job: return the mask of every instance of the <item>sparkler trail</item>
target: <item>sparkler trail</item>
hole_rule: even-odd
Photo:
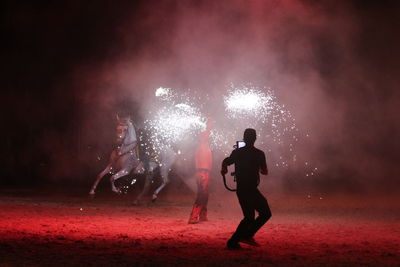
[[[237,86],[231,84],[228,89],[228,93],[224,98],[225,111],[230,125],[230,132],[217,132],[212,135],[213,141],[213,145],[227,154],[232,149],[231,146],[236,140],[234,138],[242,135],[243,129],[248,128],[256,128],[258,132],[258,142],[270,152],[272,146],[275,153],[280,150],[280,154],[273,163],[277,167],[287,168],[291,165],[299,164],[296,149],[296,144],[303,135],[300,132],[295,119],[292,114],[283,104],[279,104],[272,89],[266,87],[260,88],[251,84]],[[308,162],[305,162],[302,168],[312,169],[304,175],[309,176],[316,174],[317,168],[312,168]],[[220,142],[227,139],[231,141]],[[303,136],[308,138],[308,135]]]
[[[273,90],[266,87],[260,88],[251,84],[236,86],[232,84],[227,88],[227,93],[223,98],[224,112],[219,114],[219,122],[212,131],[210,136],[212,149],[220,151],[225,154],[229,154],[235,141],[242,136],[243,129],[251,127],[258,130],[258,144],[275,156],[270,162],[277,167],[286,169],[291,166],[296,165],[308,170],[306,176],[313,176],[317,170],[307,162],[301,163],[301,158],[296,153],[296,145],[302,137],[309,137],[301,134],[292,113],[282,104],[278,103],[277,99]],[[209,103],[208,96],[200,96],[189,90],[179,93],[171,88],[160,87],[155,90],[155,99],[152,110],[148,114],[144,128],[149,134],[149,142],[156,153],[168,147],[173,147],[195,142],[199,133],[205,129],[207,118],[202,112],[205,103]]]
[[[276,100],[276,96],[271,88],[266,88],[260,89],[251,85],[243,85],[239,87],[235,87],[232,83],[230,90],[228,92],[228,96],[224,97],[225,109],[228,117],[232,119],[245,121],[251,127],[257,127],[262,123],[263,127],[268,126],[270,127],[273,135],[274,141],[280,143],[284,142],[280,138],[286,131],[297,129],[295,122],[295,120],[289,110],[286,110],[284,105],[279,105]],[[284,123],[286,127],[281,127]]]
[[[256,118],[260,118],[265,119],[268,113],[271,108],[272,95],[259,92],[253,89],[240,88],[230,92],[228,96],[224,97],[225,108],[229,117],[233,118],[237,118],[253,116]]]
[[[159,87],[155,92],[156,100],[154,104],[155,108],[155,112],[149,112],[149,118],[145,122],[145,128],[150,134],[150,141],[156,151],[160,151],[163,147],[168,146],[170,147],[182,142],[185,140],[189,141],[195,137],[201,131],[205,129],[206,125],[206,119],[195,104],[192,98],[188,93],[178,94],[170,88]]]

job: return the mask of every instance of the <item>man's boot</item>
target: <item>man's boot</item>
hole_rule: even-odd
[[[200,205],[194,204],[190,217],[188,223],[191,224],[195,224],[199,222],[201,207]]]

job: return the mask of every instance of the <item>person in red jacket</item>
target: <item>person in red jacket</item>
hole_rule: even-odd
[[[212,169],[212,155],[211,150],[209,146],[210,133],[214,124],[214,119],[208,119],[206,130],[200,133],[200,141],[196,149],[195,156],[196,179],[197,187],[197,195],[188,223],[193,224],[197,223],[201,221],[207,221],[207,206],[209,193],[208,192],[208,187],[211,169]]]

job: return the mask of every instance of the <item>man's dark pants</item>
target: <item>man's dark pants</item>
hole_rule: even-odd
[[[268,203],[266,199],[256,187],[248,188],[242,188],[238,187],[237,194],[238,199],[243,212],[244,217],[238,226],[235,233],[231,237],[228,242],[231,243],[237,243],[240,239],[251,238],[272,216]],[[255,219],[255,211],[260,215]]]

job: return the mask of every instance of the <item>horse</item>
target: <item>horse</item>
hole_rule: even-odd
[[[145,174],[145,179],[144,186],[141,192],[137,197],[134,203],[136,205],[141,203],[143,198],[148,192],[150,188],[156,169],[159,168],[159,172],[161,177],[161,185],[155,189],[152,195],[152,202],[156,201],[161,190],[165,188],[165,187],[169,182],[169,172],[171,171],[171,167],[175,161],[176,157],[176,153],[168,146],[163,147],[163,149],[160,149],[156,157],[141,157],[146,159],[142,161],[144,166]]]
[[[130,117],[121,118],[117,117],[118,122],[116,130],[116,140],[115,138],[116,148],[112,152],[110,156],[109,162],[105,169],[99,173],[96,179],[89,192],[89,196],[94,196],[98,184],[103,177],[107,174],[111,174],[110,180],[111,186],[112,191],[116,193],[120,193],[120,191],[115,185],[115,181],[120,178],[130,173],[139,166],[140,162],[137,153],[136,149],[138,142],[133,124]]]
[[[110,181],[112,191],[121,195],[121,190],[115,186],[115,180],[132,173],[137,174],[141,174],[145,173],[145,181],[143,190],[137,197],[134,204],[138,204],[149,191],[151,182],[154,176],[156,168],[159,168],[162,181],[161,185],[153,192],[152,197],[153,202],[157,199],[160,192],[169,182],[168,174],[175,160],[176,154],[170,147],[166,147],[158,152],[156,157],[140,159],[138,146],[139,142],[134,125],[129,117],[120,118],[117,116],[118,123],[116,130],[116,137],[115,141],[117,146],[111,153],[109,162],[105,169],[99,173],[89,192],[89,196],[94,197],[97,186],[101,179],[107,174],[111,174]]]

